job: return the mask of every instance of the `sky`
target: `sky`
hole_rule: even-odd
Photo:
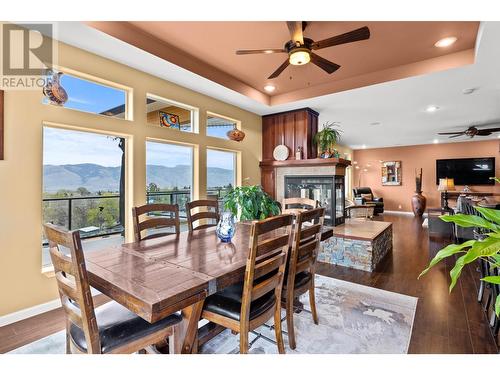
[[[121,151],[118,146],[118,140],[113,137],[92,133],[44,127],[44,148],[43,163],[57,165],[69,164],[92,163],[110,167],[121,166]],[[61,79],[61,83],[67,92],[69,99],[63,106],[88,112],[99,113],[125,103],[125,91],[101,85],[65,74]],[[147,142],[147,164],[153,164],[173,167],[177,165],[192,165],[192,148],[170,144]],[[234,161],[231,153],[207,150],[208,167],[216,167],[230,169],[234,168]],[[216,127],[210,128],[208,134],[212,136],[225,137],[226,133],[230,127]],[[176,131],[166,129],[164,131]]]
[[[118,146],[118,140],[112,137],[99,134],[70,130],[44,127],[44,144],[43,163],[55,165],[89,163],[110,167],[121,166],[121,151]],[[153,142],[146,142],[146,160],[147,164],[161,165],[165,166],[192,165],[192,147]],[[232,153],[207,149],[207,166],[229,169],[234,169],[234,159]]]

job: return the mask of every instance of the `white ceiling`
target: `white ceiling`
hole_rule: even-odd
[[[302,107],[311,107],[320,113],[320,122],[340,122],[343,132],[343,143],[353,148],[369,148],[432,143],[435,138],[441,143],[469,140],[466,136],[450,139],[444,136],[437,136],[436,132],[463,130],[471,125],[500,123],[500,22],[485,22],[481,24],[476,49],[476,64],[440,72],[370,86],[272,107],[258,102],[118,40],[78,22],[59,22],[58,27],[59,40],[178,84],[261,115]],[[427,105],[437,105],[440,109],[433,113],[425,112]],[[462,90],[475,87],[475,92],[469,95],[463,95]],[[475,137],[474,141],[496,138],[498,133],[487,137]],[[380,125],[369,125],[380,121]]]

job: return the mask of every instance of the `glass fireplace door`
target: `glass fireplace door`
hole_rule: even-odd
[[[345,181],[344,176],[336,176],[335,179],[335,226],[345,222],[344,214],[345,216]]]

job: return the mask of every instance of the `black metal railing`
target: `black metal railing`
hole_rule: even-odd
[[[81,238],[87,238],[98,237],[124,232],[124,225],[120,221],[120,207],[119,203],[120,197],[119,193],[112,195],[101,195],[87,196],[43,198],[43,222],[50,222],[63,227],[69,230],[77,229],[81,229]],[[191,194],[190,190],[177,190],[171,191],[147,192],[147,203],[158,203],[179,204],[180,218],[186,220],[185,204],[191,200]],[[220,188],[207,190],[207,196],[217,198],[221,205],[223,198],[229,189]]]

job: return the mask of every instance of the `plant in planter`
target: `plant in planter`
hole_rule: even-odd
[[[336,123],[330,123],[328,122],[323,125],[323,129],[315,134],[313,141],[317,145],[319,149],[319,153],[321,158],[328,158],[339,154],[334,150],[332,151],[333,146],[340,141],[342,131],[339,127],[339,129],[335,128],[340,126]]]
[[[422,168],[420,168],[420,171],[415,170],[415,187],[416,185],[415,193],[412,198],[412,208],[415,216],[422,216],[425,211],[426,205],[426,198],[422,194]]]
[[[461,214],[440,216],[442,221],[454,223],[461,227],[477,227],[485,230],[484,238],[476,240],[470,240],[460,244],[451,244],[440,250],[432,260],[429,265],[419,276],[419,278],[425,274],[434,266],[444,259],[456,255],[460,255],[456,261],[454,266],[450,272],[451,281],[449,289],[451,292],[461,274],[462,270],[466,265],[476,261],[482,259],[487,263],[490,270],[500,269],[500,210],[478,207],[473,207],[483,216]],[[492,271],[493,276],[487,276],[482,279],[483,281],[494,284],[500,284],[500,276],[495,276]],[[495,309],[497,316],[500,316],[500,295],[496,298]],[[494,179],[500,183],[500,179],[496,178]]]
[[[261,220],[271,216],[280,214],[280,207],[279,203],[273,200],[268,194],[263,191],[261,186],[255,185],[249,186],[241,186],[232,188],[224,198],[224,208],[232,213],[232,214],[238,221],[251,220]]]

